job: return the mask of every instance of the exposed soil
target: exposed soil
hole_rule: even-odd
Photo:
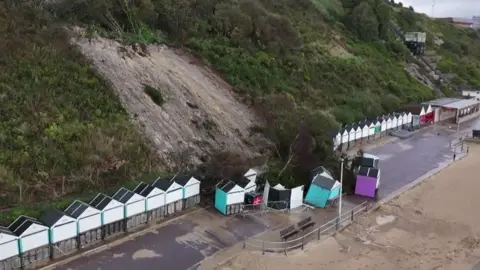
[[[381,270],[388,269],[463,270],[472,269],[480,259],[480,215],[476,214],[480,203],[478,192],[480,185],[478,179],[480,156],[480,146],[471,145],[469,155],[406,193],[386,204],[371,214],[360,219],[340,233],[317,244],[310,245],[305,252],[300,251],[283,255],[265,255],[250,251],[244,251],[224,265],[216,268],[233,270],[246,269],[295,269],[299,270],[320,269],[376,269]]]
[[[91,39],[76,36],[71,42],[77,45],[85,56],[92,61],[96,69],[112,86],[124,107],[151,141],[162,158],[169,165],[178,164],[178,160],[189,159],[189,164],[199,165],[209,153],[220,150],[240,152],[249,157],[256,152],[255,143],[249,135],[249,128],[259,121],[252,111],[236,97],[230,86],[210,69],[197,64],[197,60],[186,52],[160,45],[138,46],[125,46],[115,41],[99,37]],[[153,102],[151,97],[144,92],[145,85],[158,89],[165,102],[160,106]]]

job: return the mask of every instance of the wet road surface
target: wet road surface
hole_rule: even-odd
[[[223,217],[212,209],[199,211],[139,236],[134,238],[128,238],[121,244],[96,254],[67,263],[57,269],[93,270],[122,269],[156,269],[175,270],[196,269],[195,265],[219,250],[233,245],[244,239],[244,236],[251,237],[266,230],[266,225],[251,218],[231,217]],[[276,220],[269,220],[269,225],[275,226]]]
[[[91,269],[99,270],[138,269],[157,269],[174,270],[197,269],[198,263],[219,250],[234,245],[246,237],[251,237],[268,229],[266,223],[256,218],[225,217],[217,213],[214,209],[201,211],[185,217],[147,233],[132,239],[128,239],[120,245],[93,255],[73,261],[56,269],[86,270]],[[448,144],[455,135],[453,131],[447,131],[442,127],[434,127],[433,129],[404,140],[393,142],[368,151],[380,157],[381,181],[379,192],[379,199],[384,197],[452,159],[452,151]],[[355,197],[348,199],[350,203],[360,203],[367,199]],[[282,223],[281,221],[269,220],[267,225],[274,226]],[[477,121],[461,127],[462,129],[477,125]]]

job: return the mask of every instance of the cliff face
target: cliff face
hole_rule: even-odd
[[[260,123],[247,106],[239,101],[229,85],[212,70],[202,65],[193,57],[180,49],[176,50],[162,45],[135,46],[121,44],[115,41],[104,38],[73,38],[72,43],[92,62],[96,69],[110,84],[123,105],[142,132],[153,144],[156,151],[167,164],[173,166],[177,163],[197,165],[206,160],[209,154],[221,151],[239,152],[251,157],[255,151],[254,143],[249,135],[249,128]],[[146,92],[144,87],[150,87],[157,90],[162,100],[162,104],[156,104]]]

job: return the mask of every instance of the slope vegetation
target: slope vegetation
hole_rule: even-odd
[[[53,199],[69,194],[121,184],[125,179],[139,177],[142,173],[158,169],[160,164],[157,158],[138,135],[125,112],[103,80],[95,74],[88,62],[84,61],[82,55],[69,45],[69,39],[65,31],[53,22],[49,14],[27,3],[23,4],[17,1],[1,1],[0,7],[0,104],[0,208],[24,202]]]
[[[333,162],[328,132],[341,125],[394,111],[406,103],[417,102],[434,97],[434,91],[405,71],[405,64],[418,62],[388,28],[389,21],[395,20],[404,31],[423,30],[444,40],[444,45],[433,45],[433,38],[427,42],[439,56],[438,68],[446,73],[455,73],[455,84],[478,85],[478,32],[457,29],[382,0],[197,0],[80,0],[39,2],[30,0],[12,1],[0,2],[0,101],[0,199],[3,206],[25,201],[44,200],[119,185],[146,172],[156,172],[188,160],[195,164],[203,163],[205,154],[217,149],[228,149],[248,155],[261,145],[250,140],[248,131],[268,136],[273,156],[267,164],[267,178],[288,185],[308,179],[304,177],[313,166]],[[184,53],[189,50],[200,57],[201,62]],[[83,35],[71,30],[78,26],[86,30]],[[254,111],[238,102],[237,93]],[[230,168],[225,158],[216,164]],[[217,71],[231,87],[216,76]],[[211,68],[198,67],[202,61]],[[445,86],[444,93],[452,93]],[[145,141],[140,134],[148,135]]]

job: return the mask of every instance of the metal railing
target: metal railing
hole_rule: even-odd
[[[289,251],[301,248],[303,250],[306,244],[312,241],[320,241],[322,236],[330,235],[342,228],[345,223],[353,221],[356,216],[363,212],[367,212],[370,205],[366,202],[363,203],[322,225],[309,232],[307,232],[302,236],[292,240],[277,242],[266,241],[258,239],[248,238],[244,240],[243,249],[250,248],[256,250],[261,250],[263,255],[266,252],[282,252],[286,254]]]
[[[243,216],[263,214],[265,213],[272,212],[284,213],[287,212],[299,212],[304,211],[309,209],[309,207],[305,206],[302,200],[302,205],[296,208],[292,209],[289,208],[289,204],[291,204],[291,201],[270,201],[268,206],[263,203],[257,204],[248,204],[243,206],[243,211],[236,214]]]

